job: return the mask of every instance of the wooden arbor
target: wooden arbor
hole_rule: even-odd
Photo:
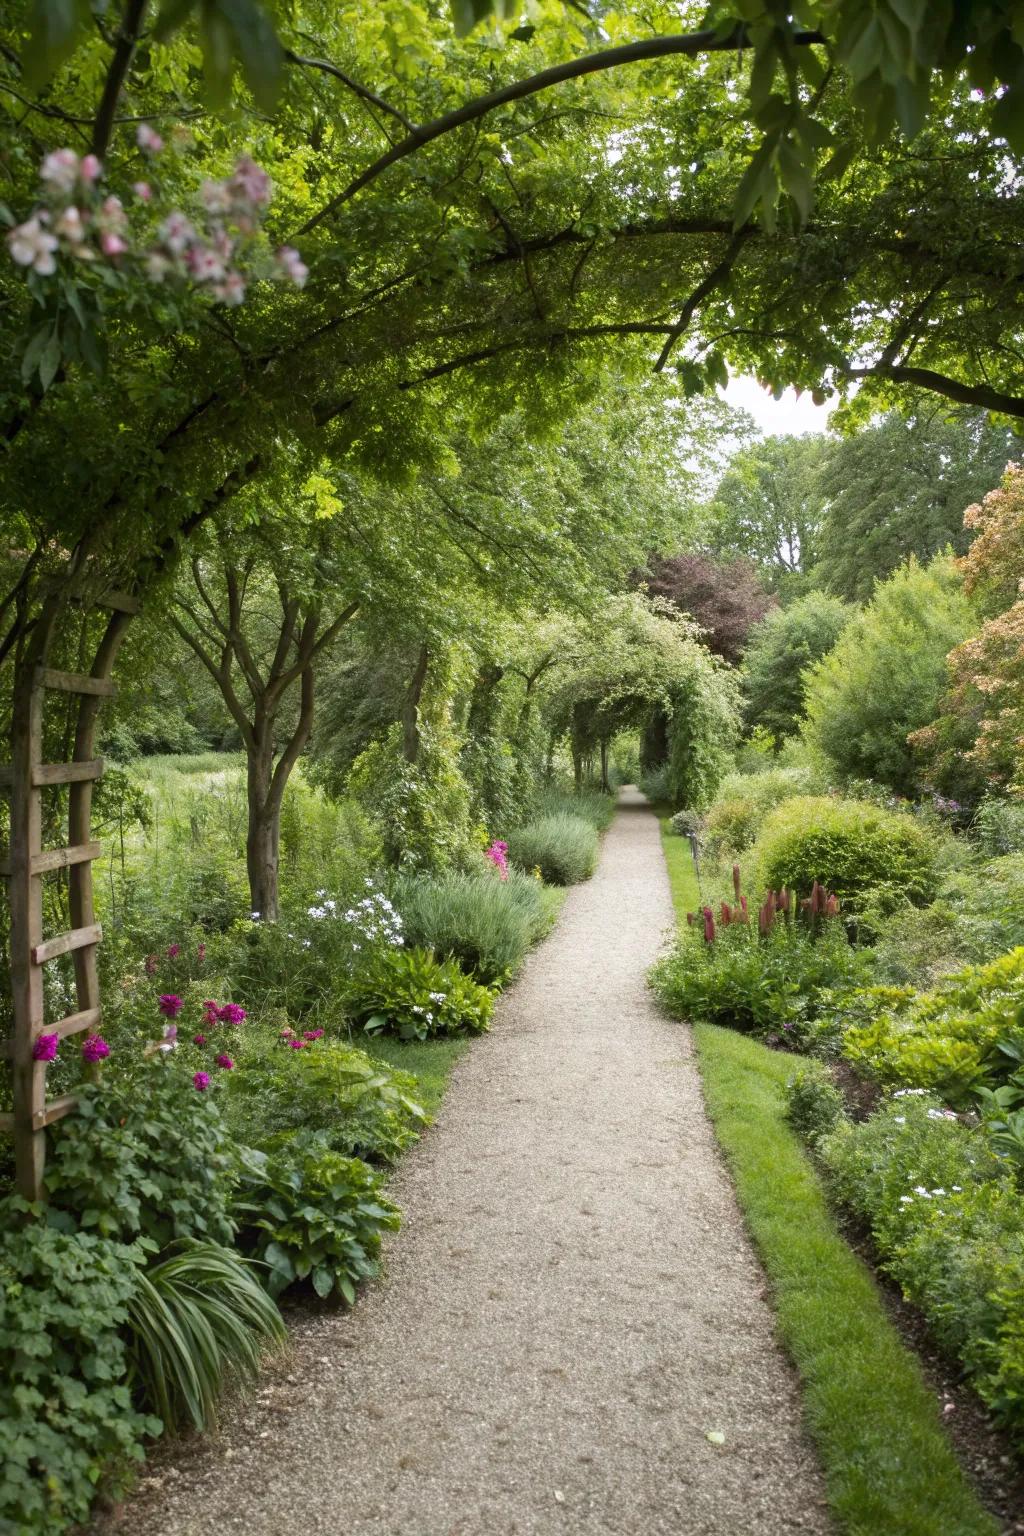
[[[83,1032],[97,1033],[101,1017],[96,951],[102,932],[95,920],[92,867],[101,847],[91,837],[92,787],[103,771],[103,761],[93,756],[99,705],[115,691],[109,675],[131,616],[139,610],[136,598],[111,591],[95,605],[110,613],[89,674],[67,673],[46,665],[56,627],[68,599],[47,601],[15,671],[10,763],[0,770],[0,783],[11,792],[10,847],[2,868],[8,882],[10,910],[10,965],[13,1000],[14,1036],[0,1047],[12,1062],[13,1111],[0,1117],[0,1127],[14,1136],[17,1190],[29,1200],[41,1198],[45,1151],[45,1128],[74,1107],[74,1094],[46,1101],[46,1063],[33,1057],[37,1039],[46,1032],[62,1038]],[[43,761],[45,699],[53,691],[79,699],[72,760],[50,764]],[[48,1025],[44,1010],[43,966],[68,952],[73,955],[77,1011]],[[67,933],[44,939],[42,878],[49,872],[67,869],[72,927]],[[69,787],[67,847],[43,849],[43,790],[63,784]]]

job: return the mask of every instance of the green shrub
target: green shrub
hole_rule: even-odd
[[[47,1224],[42,1211],[13,1196],[0,1205],[0,1482],[0,1529],[24,1536],[57,1532],[86,1519],[101,1475],[123,1476],[130,1462],[142,1461],[143,1438],[160,1433],[160,1421],[136,1411],[126,1380],[128,1361],[124,1330],[144,1255],[138,1245],[125,1246],[87,1231],[68,1232]]]
[[[808,669],[834,647],[853,611],[840,599],[819,591],[813,591],[786,606],[771,610],[749,633],[741,664],[741,679],[746,701],[746,720],[780,738],[797,732],[803,714],[805,681]]]
[[[217,1425],[217,1401],[228,1379],[254,1381],[267,1344],[285,1340],[285,1329],[276,1306],[256,1280],[252,1267],[233,1250],[216,1244],[184,1240],[139,1277],[134,1295],[128,1301],[128,1324],[132,1337],[132,1383],[159,1415],[166,1431],[177,1432],[188,1426],[200,1431]]]
[[[102,1083],[83,1085],[76,1110],[56,1126],[46,1169],[46,1188],[53,1207],[71,1213],[82,1228],[107,1237],[131,1240],[141,1234],[161,1249],[175,1238],[199,1238],[230,1244],[234,1233],[229,1213],[231,1156],[226,1127],[212,1096],[194,1091],[190,1077],[161,1055],[143,1064],[145,1070],[128,1082],[106,1077]]]
[[[984,966],[967,968],[940,981],[930,992],[883,993],[864,1021],[846,1030],[843,1048],[848,1059],[885,1085],[930,1088],[957,1104],[971,1103],[972,1091],[981,1086],[992,1086],[1009,1077],[1017,1063],[998,1048],[1001,1041],[1011,1039],[1024,1029],[1024,946]]]
[[[657,997],[675,1018],[705,1020],[746,1032],[773,1035],[796,1046],[809,1044],[817,1032],[815,1024],[829,1008],[834,993],[857,986],[866,976],[867,956],[851,948],[840,922],[830,919],[818,935],[802,924],[777,922],[768,936],[762,939],[748,924],[735,923],[721,929],[713,942],[708,944],[695,929],[682,937],[674,950],[655,965],[650,978]]]
[[[598,842],[597,832],[592,824],[575,815],[562,813],[539,818],[511,831],[508,838],[510,860],[515,867],[528,873],[538,867],[545,881],[557,885],[572,885],[588,878],[593,872],[597,862]]]
[[[416,1099],[416,1080],[411,1074],[394,1070],[344,1042],[321,1039],[295,1051],[275,1033],[239,1055],[238,1069],[226,1075],[224,1101],[228,1122],[238,1142],[263,1148],[280,1143],[304,1131],[320,1131],[326,1146],[363,1159],[392,1162],[414,1141],[426,1118]]]
[[[971,832],[983,853],[989,856],[998,856],[1012,854],[1024,854],[1024,803],[990,795],[982,800],[978,807],[971,825]]]
[[[352,1014],[368,1034],[393,1033],[402,1039],[425,1039],[440,1036],[483,1032],[488,1026],[494,999],[491,991],[470,979],[454,961],[438,962],[428,950],[418,948],[371,951],[350,982],[348,1000]]]
[[[641,792],[652,804],[671,806],[673,799],[672,771],[670,765],[666,763],[645,769],[641,775],[638,785]]]
[[[843,1124],[819,1149],[834,1192],[846,1207],[868,1223],[886,1269],[899,1283],[905,1296],[921,1309],[940,1345],[961,1360],[976,1390],[997,1416],[1021,1439],[1024,1435],[1024,1232],[1019,1194],[1003,1163],[994,1157],[983,1136],[961,1123],[934,1097],[911,1090],[902,1092],[862,1125]]]
[[[272,1154],[246,1150],[240,1167],[237,1213],[242,1225],[241,1240],[260,1264],[266,1266],[266,1288],[274,1298],[294,1282],[308,1280],[321,1298],[338,1291],[350,1304],[354,1302],[356,1285],[377,1275],[382,1233],[399,1227],[399,1213],[383,1194],[379,1176],[360,1160],[347,1158],[329,1149],[319,1136],[303,1136]]]
[[[410,875],[398,878],[393,894],[409,944],[430,949],[438,959],[452,958],[486,984],[505,980],[515,972],[531,944],[541,935],[547,923],[548,905],[543,888],[534,878],[514,870],[503,880],[494,871],[473,875],[450,874],[433,880]]]
[[[836,1086],[828,1069],[821,1062],[807,1061],[788,1081],[786,1087],[786,1118],[803,1140],[813,1147],[834,1130],[844,1115],[844,1103],[842,1094]]]
[[[759,885],[808,892],[816,879],[837,895],[845,911],[855,915],[870,909],[877,913],[893,909],[905,901],[924,905],[935,893],[936,840],[909,817],[857,802],[819,797],[798,797],[785,801],[764,821],[754,851]]]
[[[673,834],[683,837],[699,836],[704,832],[706,825],[706,819],[702,814],[691,809],[684,809],[674,813],[669,820]]]
[[[708,811],[705,824],[707,844],[713,853],[739,852],[751,847],[756,837],[765,814],[753,799],[739,796],[730,796],[718,800]]]

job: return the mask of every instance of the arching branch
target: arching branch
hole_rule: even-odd
[[[901,365],[890,366],[880,362],[867,367],[846,367],[842,369],[843,376],[852,379],[882,378],[897,383],[908,384],[943,395],[950,399],[982,409],[989,410],[1019,419],[1024,419],[1024,398],[1008,395],[986,385],[970,385],[927,368]]]

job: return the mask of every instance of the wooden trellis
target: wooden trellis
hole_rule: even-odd
[[[110,675],[126,626],[139,605],[129,594],[110,593],[97,605],[112,612],[88,675],[60,671],[45,665],[59,610],[55,604],[40,620],[33,647],[17,668],[14,686],[10,763],[0,769],[0,783],[11,792],[10,847],[3,868],[8,884],[10,912],[10,956],[14,1033],[2,1048],[12,1062],[13,1112],[0,1117],[0,1127],[14,1136],[17,1188],[27,1199],[41,1198],[47,1127],[74,1107],[74,1094],[46,1100],[46,1063],[33,1059],[34,1044],[43,1032],[65,1037],[99,1030],[101,1011],[96,950],[103,934],[95,919],[92,866],[102,849],[91,837],[92,791],[103,770],[103,760],[94,756],[96,725],[100,703],[115,693]],[[43,762],[45,696],[55,691],[78,697],[78,714],[72,760],[59,763]],[[73,956],[77,1010],[55,1023],[45,1023],[43,967],[68,952]],[[49,872],[68,870],[71,930],[44,940],[42,878]],[[42,848],[43,792],[47,787],[68,785],[68,846],[51,849]]]

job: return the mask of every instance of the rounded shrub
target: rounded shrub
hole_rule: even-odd
[[[549,883],[563,886],[577,883],[588,878],[593,872],[597,862],[598,834],[592,824],[573,815],[563,813],[536,819],[509,833],[509,858],[517,868],[529,872],[539,867],[543,879]]]
[[[485,983],[503,980],[517,969],[529,947],[545,929],[550,899],[536,880],[518,870],[511,871],[503,881],[494,870],[479,874],[450,874],[433,879],[415,875],[400,876],[392,893],[402,918],[407,943],[430,949],[438,959],[453,958],[466,970]]]
[[[936,887],[936,844],[931,834],[907,816],[859,802],[821,797],[797,797],[784,802],[766,818],[755,846],[758,882],[771,890],[785,886],[801,895],[810,890],[815,880],[829,888],[849,910],[891,910],[906,900],[918,906],[934,898]]]

